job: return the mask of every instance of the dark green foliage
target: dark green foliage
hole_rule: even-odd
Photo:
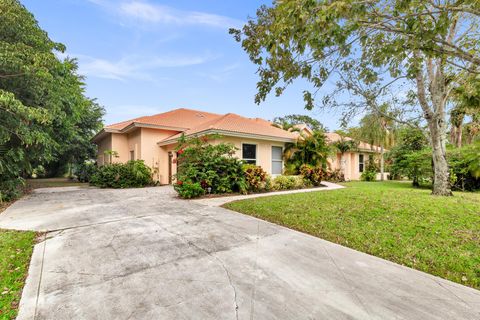
[[[177,172],[176,176],[177,184],[198,183],[206,191],[213,194],[237,192],[246,193],[247,189],[244,172],[242,168],[242,162],[233,156],[235,152],[235,148],[233,145],[224,143],[214,144],[210,144],[208,140],[214,138],[205,136],[200,138],[184,139],[179,142],[177,164]]]
[[[320,167],[316,167],[309,165],[302,165],[300,168],[300,173],[303,177],[307,181],[314,186],[320,186],[324,175],[324,170]]]
[[[84,161],[84,162],[75,166],[74,173],[77,178],[78,182],[90,182],[92,176],[98,171],[98,167],[94,162],[90,161]]]
[[[77,74],[78,67],[75,60],[68,58],[59,58],[57,54],[65,52],[65,45],[51,41],[46,32],[41,29],[32,14],[17,0],[0,0],[0,182],[1,198],[6,199],[16,195],[22,181],[21,177],[28,177],[33,169],[41,165],[47,169],[48,173],[63,174],[68,163],[79,163],[93,155],[95,150],[90,139],[100,126],[103,109],[91,99],[85,97],[83,78]]]
[[[110,164],[99,167],[97,172],[91,176],[90,183],[95,186],[103,188],[121,188],[144,187],[153,184],[152,177],[152,173],[150,168],[144,164],[143,160],[136,160],[134,161],[129,161],[125,164],[119,163]]]
[[[253,192],[258,191],[265,190],[268,177],[268,174],[259,166],[254,165],[250,164],[243,165],[243,170],[245,175],[245,179],[248,187],[248,190]]]
[[[206,189],[202,188],[201,184],[197,182],[193,183],[189,181],[185,182],[181,181],[179,181],[175,184],[174,188],[178,193],[181,198],[183,198],[187,199],[199,197],[205,194],[205,190]]]
[[[430,181],[432,176],[432,168],[431,151],[428,147],[427,141],[422,131],[420,130],[408,128],[404,128],[400,133],[400,140],[399,144],[392,148],[387,155],[387,159],[391,162],[390,171],[391,177],[398,178],[405,176],[412,180],[413,186],[420,186],[420,184]]]
[[[480,190],[480,141],[471,145],[468,145],[461,148],[457,148],[447,151],[447,156],[450,168],[450,174],[453,190],[471,191]]]

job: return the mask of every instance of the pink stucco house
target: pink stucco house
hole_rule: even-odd
[[[159,114],[137,118],[106,126],[92,139],[98,146],[97,164],[101,165],[109,163],[140,159],[153,169],[154,179],[163,184],[172,184],[172,177],[176,172],[176,155],[175,148],[178,140],[182,135],[189,136],[199,136],[209,134],[219,134],[220,138],[210,143],[227,142],[234,144],[238,150],[236,156],[243,160],[260,166],[271,175],[283,174],[283,151],[286,143],[295,142],[299,137],[299,133],[287,131],[273,126],[271,122],[258,118],[247,118],[232,113],[224,114],[217,114],[196,110],[182,108]],[[332,156],[328,163],[332,169],[341,169],[345,174],[346,179],[352,180],[359,179],[364,163],[368,158],[368,154],[379,152],[377,148],[361,142],[358,151],[346,153],[343,156],[339,154]],[[327,133],[327,139],[332,142],[341,138],[334,133]],[[309,129],[303,126],[302,131],[308,135]],[[110,152],[105,151],[115,151],[115,156]]]

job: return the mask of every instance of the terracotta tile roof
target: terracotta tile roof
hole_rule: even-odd
[[[151,125],[155,125],[178,128],[189,129],[211,120],[220,118],[222,115],[190,109],[180,108],[171,111],[150,116],[145,116],[121,122],[106,126],[107,129],[116,129],[121,130],[133,123],[139,123]]]
[[[294,133],[275,127],[268,121],[257,118],[253,119],[240,116],[232,113],[228,113],[216,119],[211,120],[185,131],[185,132],[174,135],[163,140],[164,141],[168,141],[178,139],[183,133],[187,136],[192,135],[210,130],[214,131],[238,133],[249,134],[295,140],[296,136]]]
[[[378,146],[372,145],[368,143],[361,141],[360,141],[358,145],[358,148],[362,150],[369,150],[373,151],[380,152],[380,147]],[[338,141],[342,139],[342,136],[334,132],[329,132],[325,134],[327,138],[327,140],[331,143]],[[343,137],[343,139],[348,141],[353,139],[349,137]],[[385,152],[388,150],[384,150]]]

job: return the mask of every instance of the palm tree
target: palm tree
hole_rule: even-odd
[[[364,116],[360,122],[360,131],[363,138],[372,145],[376,145],[380,146],[380,151],[381,155],[380,162],[380,166],[381,180],[384,181],[384,152],[385,148],[389,148],[394,145],[396,136],[393,118],[388,116],[389,113],[387,104],[383,104],[378,111],[375,111]]]
[[[312,135],[300,135],[300,136],[296,143],[287,144],[284,153],[285,162],[292,167],[291,171],[297,172],[303,164],[309,164],[307,165],[326,167],[328,155],[329,155],[330,149],[323,131],[314,131]]]
[[[358,148],[358,144],[359,143],[354,140],[347,139],[342,135],[340,135],[340,140],[337,141],[332,144],[340,153],[341,155],[341,160],[340,164],[341,168],[340,167],[341,171],[344,175],[346,174],[345,169],[345,163],[344,154],[350,151],[354,151]]]

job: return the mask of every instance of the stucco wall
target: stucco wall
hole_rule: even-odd
[[[161,130],[146,128],[141,128],[141,151],[140,158],[145,161],[145,164],[152,168],[154,172],[154,180],[158,181],[162,184],[168,184],[168,151],[170,151],[174,148],[160,148],[156,143],[179,132],[176,131]]]
[[[113,157],[112,162],[115,163],[124,163],[128,161],[129,159],[128,138],[126,134],[113,133],[111,134],[112,138],[112,145],[111,150],[115,151],[117,153],[117,157]]]
[[[237,149],[235,156],[242,160],[242,143],[251,144],[255,144],[257,147],[257,160],[256,164],[264,169],[267,173],[271,174],[272,170],[272,146],[285,147],[285,143],[279,142],[268,141],[253,139],[242,138],[232,137],[223,137],[213,142],[213,143],[217,143],[221,142],[232,143]]]
[[[107,134],[103,139],[97,142],[98,147],[97,158],[97,162],[99,166],[106,164],[106,163],[105,159],[108,163],[108,159],[106,159],[105,158],[105,151],[110,150],[112,150],[112,138],[111,134]]]

